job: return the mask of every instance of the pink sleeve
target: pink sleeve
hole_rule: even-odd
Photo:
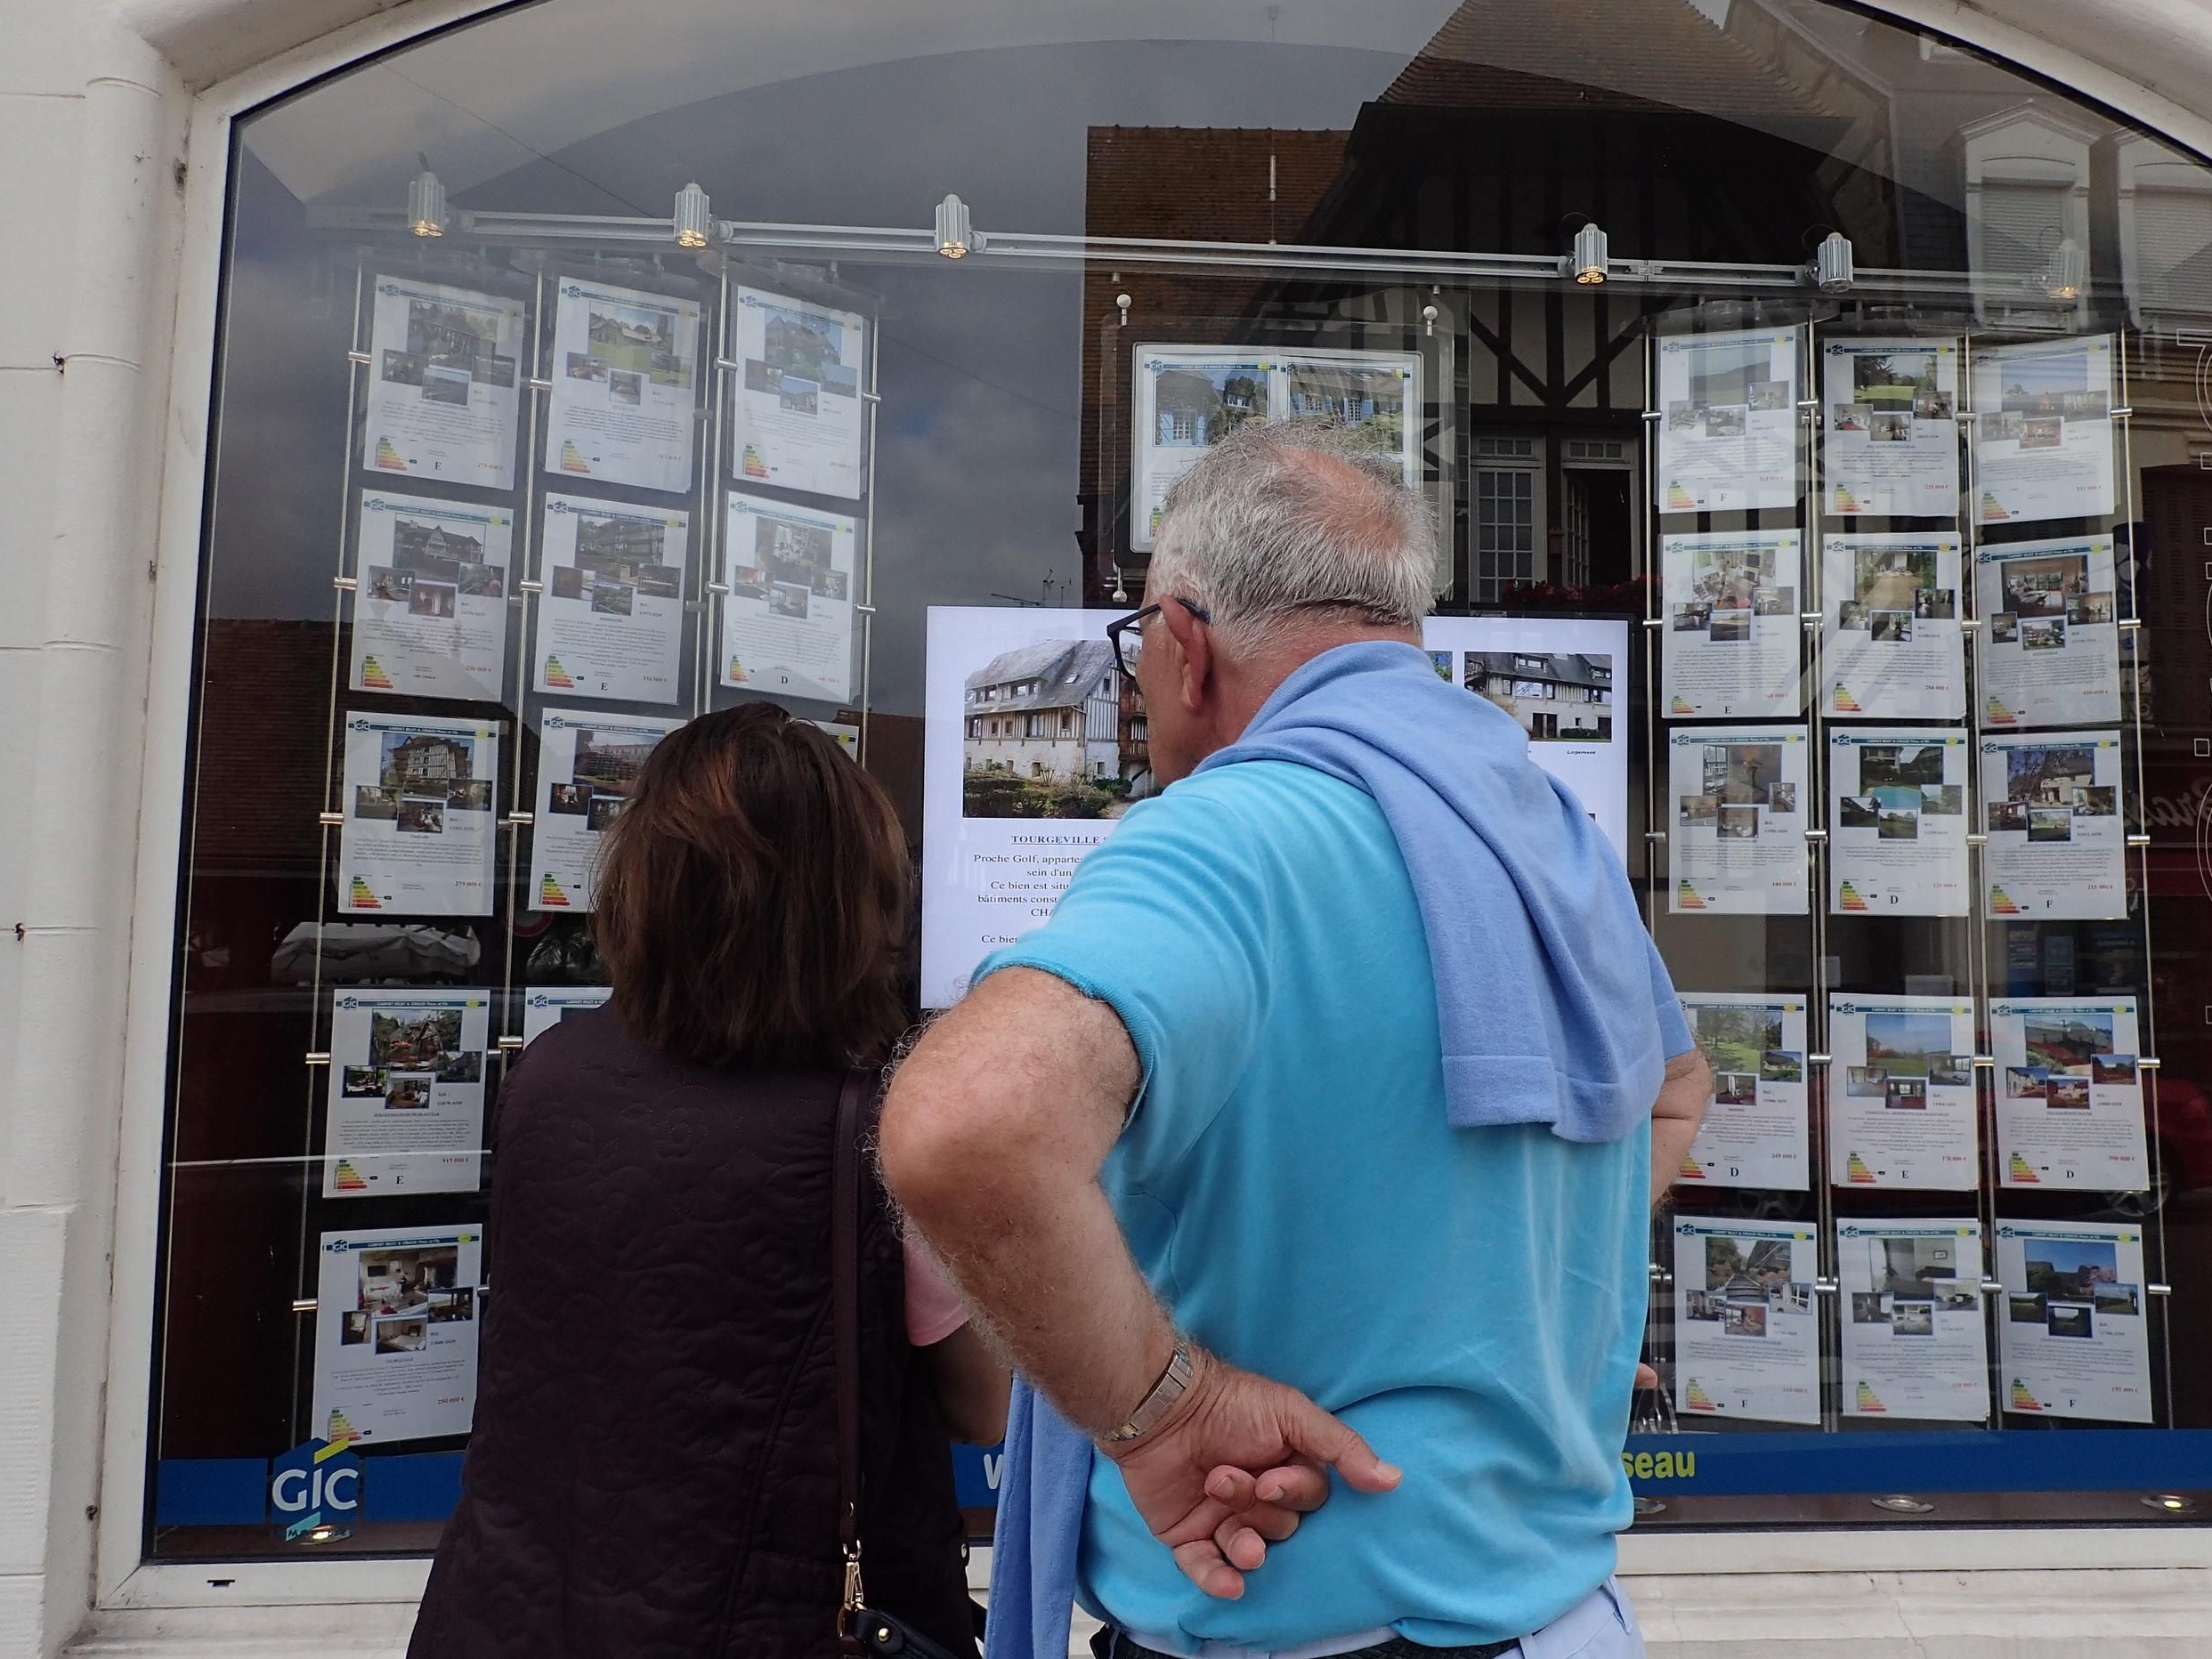
[[[958,1293],[929,1252],[909,1239],[904,1245],[904,1318],[908,1342],[913,1347],[927,1347],[946,1339],[967,1323],[968,1315]]]

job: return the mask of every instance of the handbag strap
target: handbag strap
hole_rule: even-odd
[[[863,1606],[859,1512],[861,1491],[859,1256],[861,1228],[861,1161],[865,1113],[876,1078],[868,1068],[855,1066],[847,1071],[838,1102],[832,1170],[831,1285],[837,1442],[839,1542],[845,1568],[844,1595],[838,1623],[840,1652],[862,1652],[852,1616]]]

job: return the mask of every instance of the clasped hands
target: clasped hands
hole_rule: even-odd
[[[1137,1509],[1155,1537],[1170,1546],[1179,1569],[1209,1596],[1234,1599],[1244,1594],[1244,1575],[1264,1564],[1269,1545],[1290,1539],[1303,1516],[1320,1508],[1328,1497],[1331,1468],[1356,1491],[1383,1493],[1398,1485],[1402,1471],[1380,1458],[1357,1433],[1293,1388],[1232,1365],[1193,1346],[1194,1380],[1168,1416],[1142,1437],[1118,1445],[1102,1443],[1099,1449],[1117,1464]],[[1658,1380],[1649,1366],[1639,1364],[1636,1388],[1656,1387]]]
[[[1264,1563],[1269,1545],[1290,1538],[1304,1515],[1318,1509],[1328,1497],[1330,1469],[1356,1491],[1380,1493],[1397,1487],[1402,1472],[1378,1457],[1359,1435],[1294,1388],[1239,1369],[1193,1347],[1193,1382],[1162,1421],[1138,1439],[1099,1448],[1118,1465],[1132,1501],[1154,1534],[1171,1548],[1179,1568],[1206,1594],[1223,1598],[1239,1598],[1247,1574]]]

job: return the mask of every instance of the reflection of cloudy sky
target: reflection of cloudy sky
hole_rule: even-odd
[[[970,201],[980,231],[1082,231],[1087,131],[1103,125],[1245,126],[1346,126],[1403,66],[1403,55],[1330,46],[1110,41],[911,58],[772,84],[636,120],[458,194],[456,206],[571,213],[663,213],[677,187],[696,176],[720,217],[920,227],[948,190]],[[842,265],[840,280],[885,300],[878,469],[876,695],[879,708],[920,712],[924,605],[1080,599],[1078,472],[1082,340],[1081,273],[998,271],[972,260],[962,265]],[[350,264],[335,283],[318,274],[319,248],[296,229],[300,209],[274,175],[247,158],[231,315],[253,320],[228,336],[214,601],[223,615],[328,617],[345,437],[344,336],[352,308]],[[250,137],[287,172],[286,146],[332,142],[311,93]],[[349,93],[329,118],[363,101]],[[668,251],[670,272],[691,268]]]

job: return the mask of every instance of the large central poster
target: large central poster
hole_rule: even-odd
[[[1103,630],[1121,611],[984,607],[931,607],[928,623],[924,803],[922,1004],[943,1008],[961,997],[978,962],[1046,919],[1083,855],[1106,838],[1130,805],[1156,792],[1144,703],[1116,662]],[[1438,676],[1499,704],[1528,734],[1531,758],[1570,789],[1625,859],[1627,836],[1627,746],[1614,682],[1627,672],[1628,623],[1602,619],[1483,617],[1428,619],[1423,638]]]
[[[1146,727],[1134,686],[1126,684],[1103,629],[1122,611],[932,606],[927,633],[921,992],[925,1008],[946,1008],[961,998],[980,959],[1044,921],[1083,854],[1105,839],[1130,803],[1155,791]]]

